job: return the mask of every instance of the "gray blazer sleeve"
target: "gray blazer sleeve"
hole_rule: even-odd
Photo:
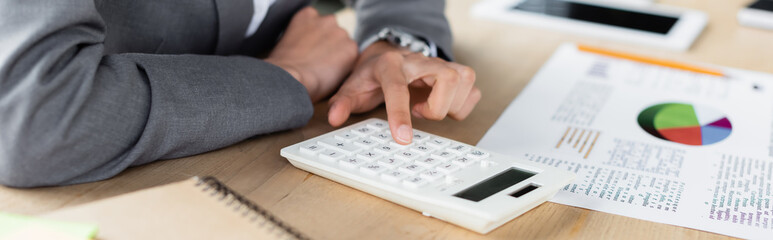
[[[103,55],[105,32],[104,23],[95,8],[93,0],[7,0],[0,3],[0,119],[0,184],[16,187],[29,187],[79,183],[104,179],[115,175],[128,167],[162,159],[176,158],[209,151],[232,144],[255,135],[301,126],[311,117],[312,107],[304,87],[283,70],[254,58],[192,55],[117,54]]]
[[[345,2],[350,5],[356,10],[357,18],[357,28],[355,32],[355,38],[360,44],[369,37],[376,34],[385,27],[395,27],[435,43],[438,48],[438,55],[448,60],[453,60],[452,48],[452,36],[450,28],[444,14],[445,6],[445,0],[351,0]]]

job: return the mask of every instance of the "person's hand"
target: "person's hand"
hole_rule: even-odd
[[[280,67],[289,73],[305,86],[313,102],[318,101],[332,93],[339,85],[345,76],[350,73],[358,54],[357,44],[350,38],[345,30],[339,27],[334,16],[320,16],[316,10],[310,7],[306,7],[298,12],[293,18],[277,45],[265,61]]]
[[[339,126],[345,122],[351,113],[358,113],[370,110],[385,102],[391,134],[397,143],[408,144],[413,140],[411,116],[433,120],[441,120],[448,116],[456,120],[461,120],[467,117],[481,98],[481,92],[474,86],[475,72],[469,67],[437,58],[432,58],[398,48],[386,42],[381,41],[369,46],[360,56],[353,72],[329,102],[328,122],[334,126]],[[411,107],[411,96],[416,103]]]

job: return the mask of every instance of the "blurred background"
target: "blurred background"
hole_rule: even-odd
[[[312,3],[313,7],[317,9],[320,13],[325,14],[332,14],[341,9],[345,7],[341,0],[317,0]]]

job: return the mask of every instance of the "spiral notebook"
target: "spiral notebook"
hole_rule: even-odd
[[[306,237],[262,208],[230,189],[213,177],[195,177],[184,181],[143,190],[56,211],[43,215],[42,217],[55,220],[74,221],[99,225],[98,239],[308,239]]]

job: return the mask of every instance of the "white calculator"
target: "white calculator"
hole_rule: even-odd
[[[394,141],[386,121],[379,119],[369,119],[284,148],[280,152],[296,167],[418,211],[425,215],[434,217],[483,234],[487,233],[549,199],[562,188],[573,180],[574,174],[560,169],[494,153],[465,144],[414,129],[413,142],[409,145],[400,145]]]

